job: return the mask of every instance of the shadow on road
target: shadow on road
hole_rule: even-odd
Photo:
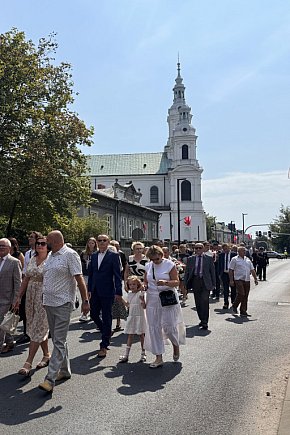
[[[225,320],[231,323],[240,324],[248,323],[250,322],[257,321],[257,319],[253,319],[246,317],[240,317],[239,315],[235,315],[232,317],[226,318]]]
[[[204,337],[209,335],[211,332],[211,330],[205,330],[200,328],[199,325],[191,326],[186,325],[186,338],[193,338],[196,336]]]
[[[162,368],[150,369],[149,364],[139,363],[135,363],[117,364],[117,366],[108,367],[112,370],[104,374],[106,377],[111,379],[113,378],[122,377],[122,386],[118,387],[117,390],[121,395],[134,395],[149,391],[154,392],[165,388],[165,385],[177,376],[182,370],[182,363],[165,362]]]
[[[57,412],[61,410],[62,406],[52,407],[48,411],[35,412],[44,405],[44,403],[51,399],[51,396],[36,388],[23,393],[22,387],[31,382],[31,377],[23,378],[16,374],[15,374],[2,378],[0,381],[0,389],[1,393],[0,406],[0,423],[4,425],[14,426],[33,420],[38,419]]]

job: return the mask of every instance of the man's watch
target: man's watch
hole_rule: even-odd
[[[81,302],[85,303],[89,303],[89,301],[90,300],[86,299]]]

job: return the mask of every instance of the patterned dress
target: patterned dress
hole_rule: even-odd
[[[25,309],[26,307],[27,327],[27,333],[31,340],[35,342],[40,343],[48,338],[48,334],[49,330],[46,312],[42,303],[43,268],[46,261],[44,261],[38,267],[36,261],[36,257],[32,257],[28,265],[26,272],[26,276],[30,278],[26,292],[26,302]]]
[[[144,281],[145,269],[146,264],[150,261],[149,260],[144,254],[141,260],[137,262],[134,257],[134,255],[130,255],[127,263],[130,271],[130,275],[134,275],[138,277],[142,282]]]

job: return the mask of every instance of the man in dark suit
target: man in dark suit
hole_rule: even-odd
[[[219,275],[221,278],[223,284],[224,296],[224,302],[223,309],[228,309],[229,307],[229,290],[230,286],[229,282],[229,267],[230,261],[233,257],[237,255],[235,252],[231,252],[228,244],[224,243],[222,246],[222,252],[219,256]],[[236,289],[234,285],[232,288],[231,286],[231,301],[232,305],[235,300],[236,296]]]
[[[209,308],[209,294],[215,287],[216,280],[215,277],[215,270],[213,260],[213,258],[203,254],[204,247],[202,243],[196,243],[195,247],[196,255],[189,257],[187,263],[184,280],[185,286],[188,290],[193,289],[197,313],[200,320],[199,326],[203,329],[208,330]]]
[[[98,357],[102,358],[106,356],[108,347],[110,343],[110,339],[112,330],[112,306],[115,299],[122,300],[122,288],[121,275],[120,258],[118,253],[107,250],[111,239],[106,235],[99,235],[97,239],[98,245],[98,251],[92,254],[91,261],[88,272],[88,290],[91,297],[90,302],[90,316],[100,330],[102,335],[102,340],[100,344],[100,349],[98,353]]]
[[[11,306],[15,303],[21,283],[21,265],[19,260],[10,255],[11,242],[6,238],[2,238],[0,241],[0,323],[2,322],[5,315],[9,310]],[[11,351],[14,347],[13,336],[0,330],[0,353],[5,353]],[[3,346],[5,340],[6,346]]]

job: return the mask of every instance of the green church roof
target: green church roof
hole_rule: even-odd
[[[170,161],[167,157],[166,153],[161,152],[159,153],[148,153],[126,154],[96,155],[87,155],[87,163],[89,171],[87,175],[94,176],[133,175],[166,174],[170,165]]]

